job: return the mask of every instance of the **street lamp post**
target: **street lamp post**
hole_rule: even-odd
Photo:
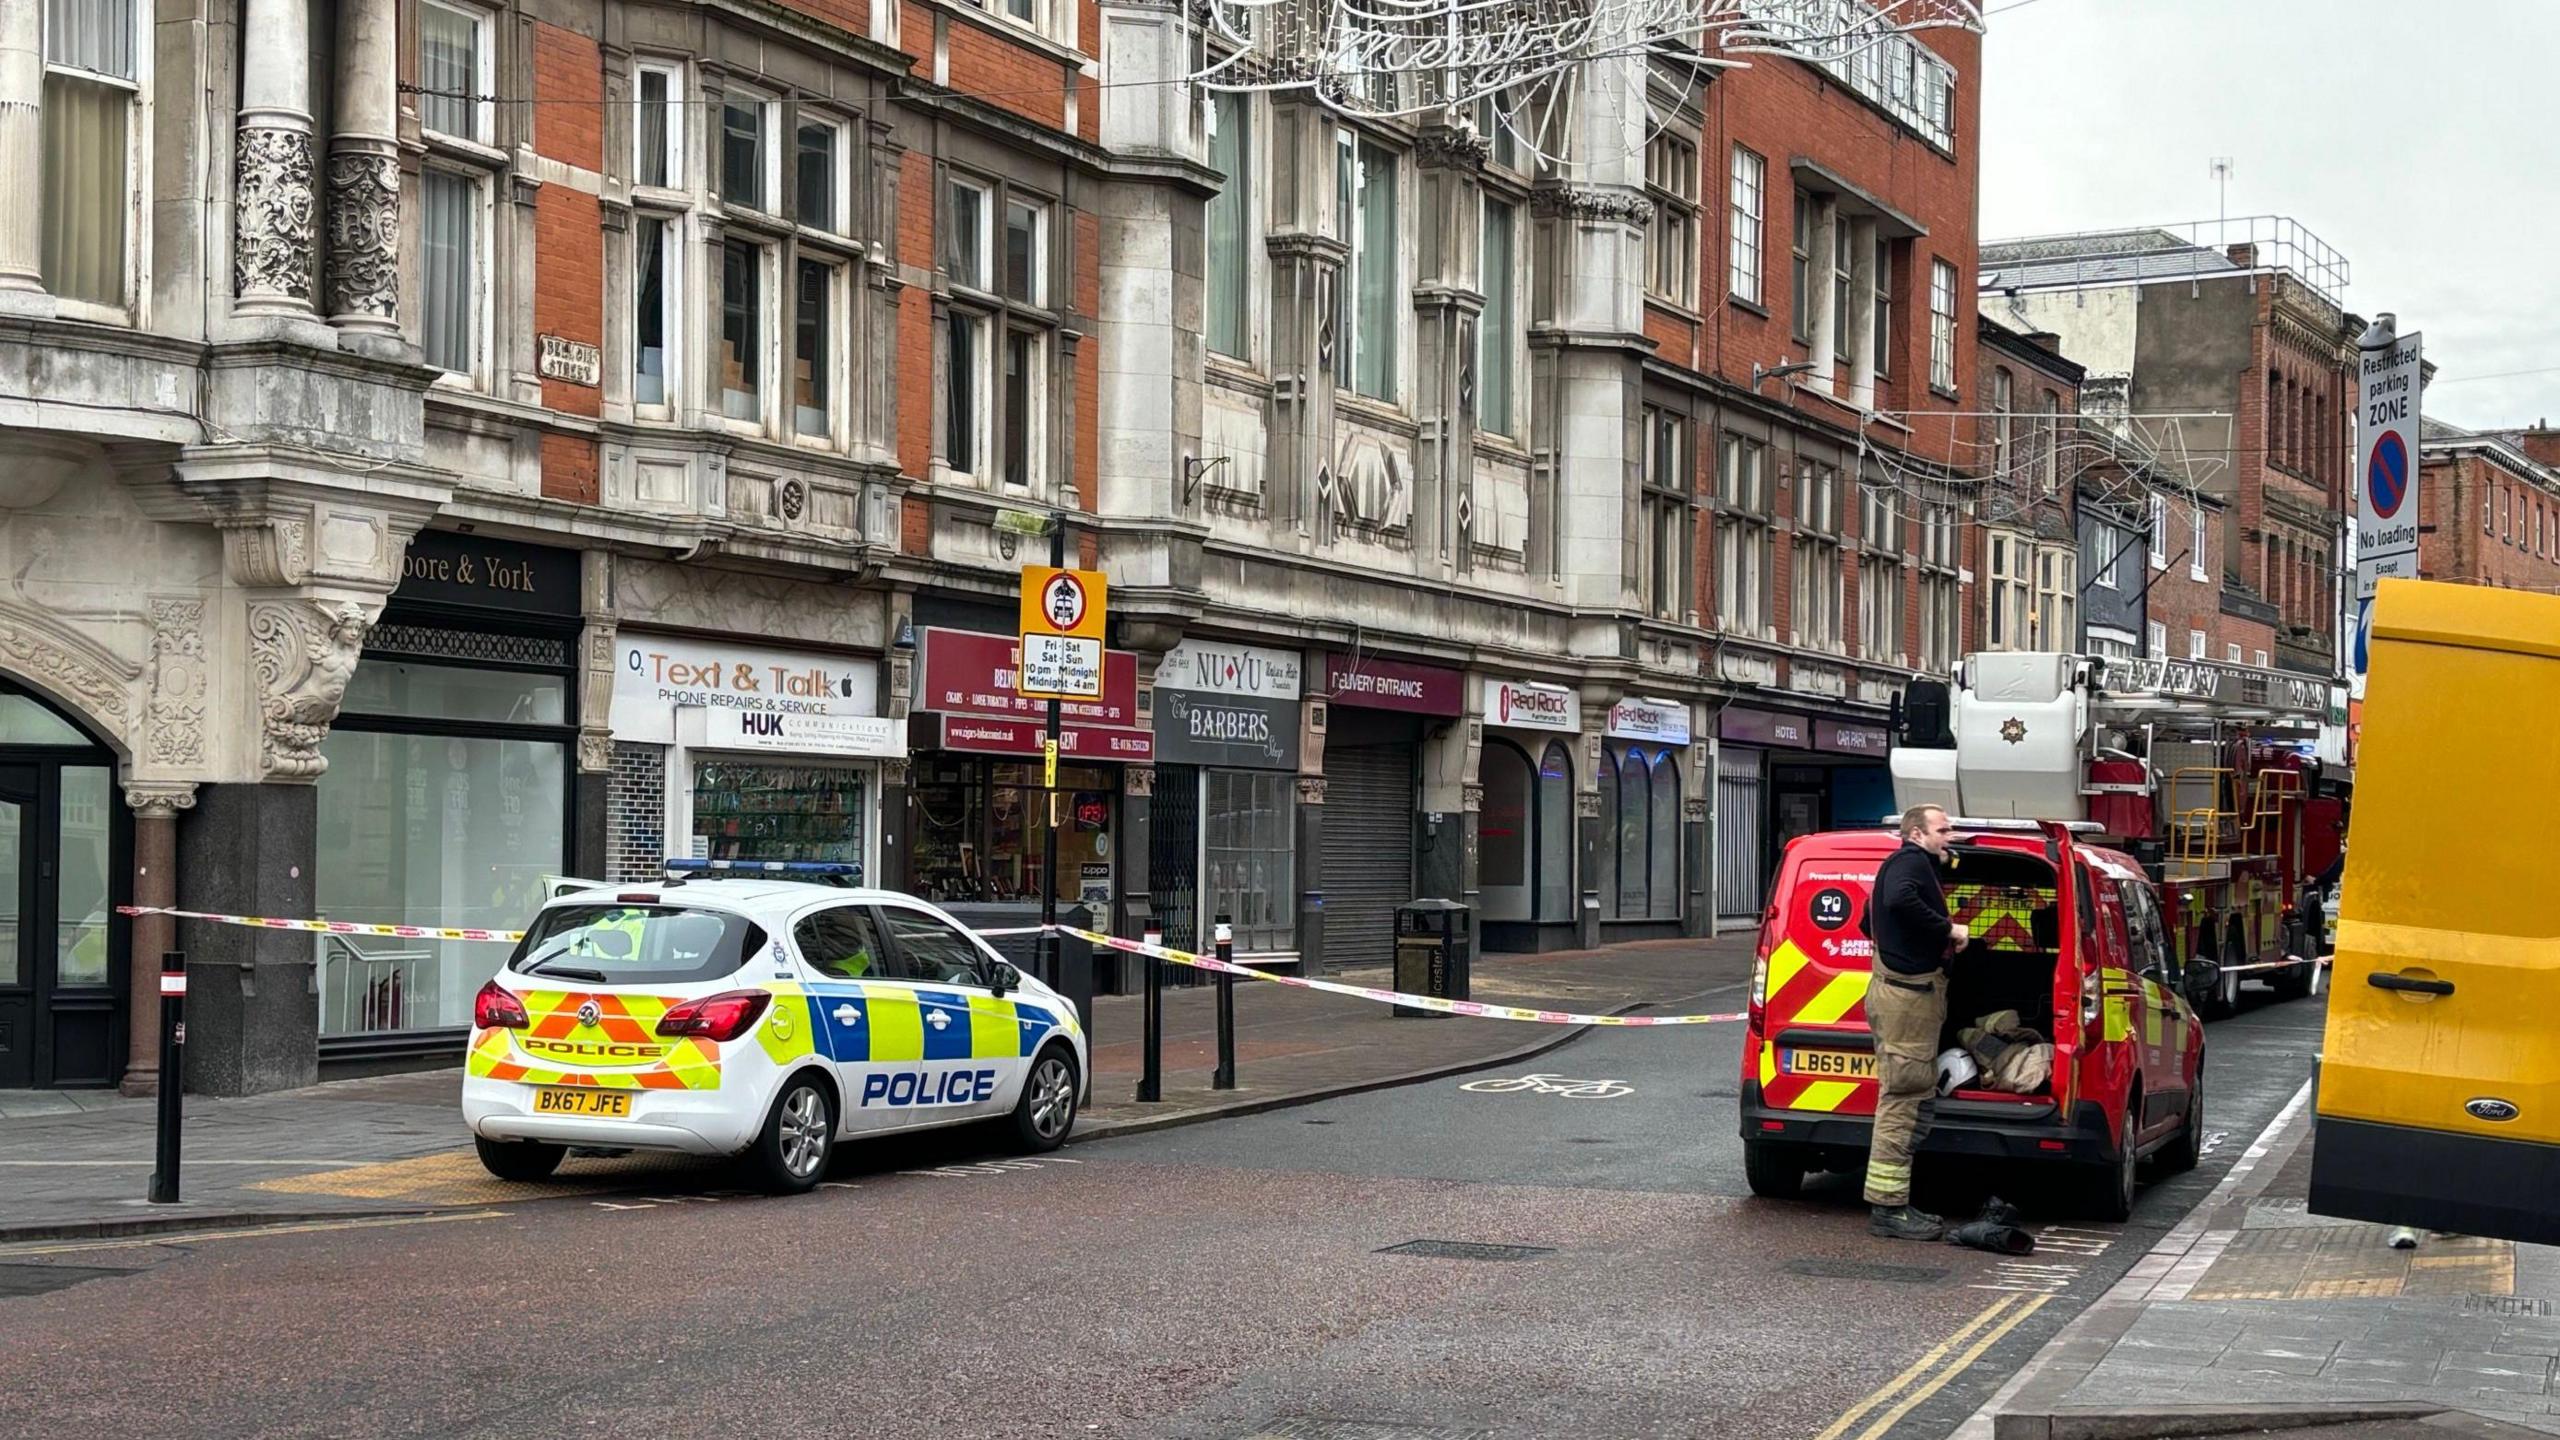
[[[1042,929],[1039,942],[1040,967],[1042,983],[1054,986],[1061,984],[1057,906],[1059,830],[1055,783],[1055,760],[1061,732],[1061,701],[1053,695],[1046,702],[1045,739],[1043,758],[1045,842],[1043,864]],[[1063,514],[1049,518],[1049,563],[1053,569],[1064,567],[1066,523]]]

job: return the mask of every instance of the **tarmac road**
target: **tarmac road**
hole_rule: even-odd
[[[336,1222],[254,1234],[35,1245],[0,1254],[0,1436],[727,1435],[1294,1437],[1529,1436],[1934,1437],[1944,1435],[2203,1196],[2307,1075],[2321,1002],[2271,1003],[2253,990],[2244,1013],[2207,1032],[2215,1147],[2199,1171],[2149,1191],[2130,1225],[2098,1226],[2053,1211],[2052,1188],[2020,1175],[1924,1178],[1923,1201],[1968,1208],[1987,1184],[2027,1208],[2046,1245],[2027,1261],[1870,1239],[1853,1185],[1831,1181],[1797,1204],[1748,1197],[1733,1115],[1739,1029],[1598,1031],[1522,1066],[1178,1130],[1081,1145],[1033,1162],[998,1162],[978,1135],[850,1153],[818,1195],[782,1201],[705,1190],[697,1172],[671,1171],[664,1193],[550,1200],[410,1223]],[[1609,1085],[1569,1095],[1523,1081],[1530,1073]],[[1411,1241],[1458,1242],[1456,1255],[1381,1253]],[[1698,1008],[1733,1008],[1731,987]]]

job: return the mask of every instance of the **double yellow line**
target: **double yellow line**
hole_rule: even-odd
[[[1818,1440],[1842,1440],[1855,1430],[1855,1440],[1879,1440],[1914,1409],[1941,1390],[2053,1298],[2049,1295],[2011,1295],[1992,1304],[1882,1387],[1867,1396],[1814,1438]],[[1873,1414],[1873,1420],[1862,1429],[1856,1428]]]

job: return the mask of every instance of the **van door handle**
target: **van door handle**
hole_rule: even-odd
[[[2367,976],[2367,983],[2375,988],[2437,996],[2449,996],[2456,990],[2453,982],[2442,980],[2418,979],[2391,973],[2372,973]]]

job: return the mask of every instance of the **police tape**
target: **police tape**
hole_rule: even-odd
[[[445,927],[365,923],[225,914],[128,905],[116,907],[117,913],[128,916],[157,915],[217,924],[298,932],[505,943],[518,942],[525,932],[464,927]]]
[[[1062,925],[1058,931],[1100,946],[1212,972],[1405,1007],[1480,1018],[1576,1026],[1657,1027],[1741,1022],[1748,1017],[1744,1012],[1663,1016],[1609,1015],[1543,1010],[1425,996],[1377,988],[1271,973],[1252,966]]]

